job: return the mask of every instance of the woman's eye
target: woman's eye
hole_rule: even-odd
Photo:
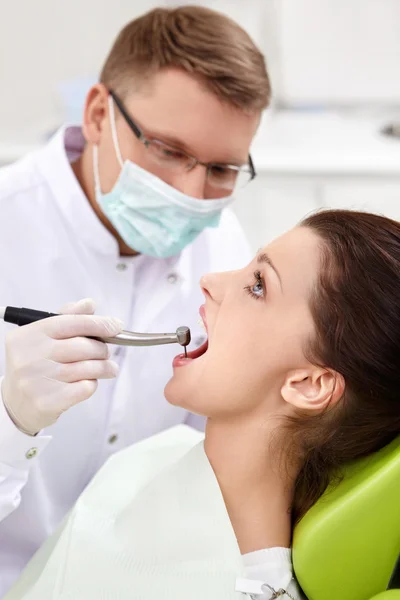
[[[263,286],[262,282],[257,282],[252,288],[253,293],[257,295],[263,295],[264,289],[263,291]]]
[[[254,273],[255,282],[250,285],[246,286],[245,289],[251,296],[257,299],[262,299],[265,295],[265,284],[261,274],[259,271]]]

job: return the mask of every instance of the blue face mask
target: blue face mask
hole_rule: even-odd
[[[110,97],[110,111],[113,140],[117,156],[121,166],[121,172],[112,190],[108,193],[101,193],[98,159],[98,149],[95,145],[93,157],[96,200],[105,215],[128,246],[139,253],[160,258],[166,258],[177,254],[189,244],[207,227],[218,227],[222,210],[233,201],[232,196],[215,200],[201,200],[187,196],[140,167],[128,160],[123,162],[117,139],[112,101]]]

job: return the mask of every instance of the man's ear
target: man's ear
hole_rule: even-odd
[[[334,371],[312,365],[308,368],[304,369],[299,369],[289,372],[281,389],[281,395],[283,399],[294,407],[298,409],[307,411],[320,412],[330,405],[334,405],[343,395],[345,387],[344,377]]]
[[[100,142],[101,134],[104,125],[105,119],[108,115],[108,92],[106,88],[103,84],[95,84],[89,91],[86,98],[83,116],[83,121],[82,130],[86,141],[96,145]]]

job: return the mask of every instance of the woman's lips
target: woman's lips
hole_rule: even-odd
[[[208,349],[208,338],[201,346],[200,346],[194,350],[187,353],[187,358],[184,354],[180,354],[173,359],[173,367],[177,367],[184,366],[188,365],[189,363],[203,355]],[[206,318],[205,313],[205,305],[201,305],[199,312],[204,324],[205,328],[208,334]]]

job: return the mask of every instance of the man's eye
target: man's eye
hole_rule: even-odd
[[[238,173],[237,171],[228,167],[221,165],[213,165],[211,168],[211,174],[215,180],[228,181],[232,181],[236,180]]]
[[[162,148],[163,155],[167,158],[171,158],[179,160],[183,158],[185,156],[180,152],[169,148],[163,147],[165,148]]]
[[[160,142],[153,140],[149,147],[157,158],[161,160],[177,162],[182,162],[187,160],[186,155],[182,152],[178,150],[171,147],[165,145]]]

